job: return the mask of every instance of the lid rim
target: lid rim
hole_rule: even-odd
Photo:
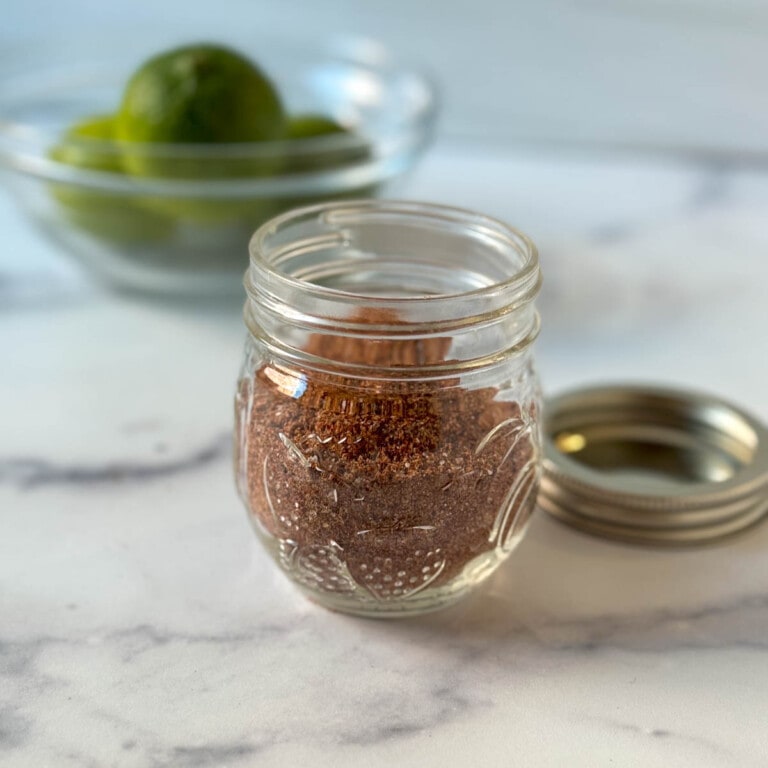
[[[553,484],[568,490],[574,495],[591,496],[598,490],[604,501],[617,505],[640,509],[650,512],[666,509],[677,510],[706,509],[761,496],[768,492],[768,479],[761,482],[761,478],[755,478],[754,482],[742,483],[727,481],[721,483],[695,483],[695,491],[684,492],[682,488],[678,494],[668,494],[649,492],[645,494],[635,491],[622,491],[612,485],[601,483],[599,473],[595,473],[598,481],[591,483],[570,475],[548,457],[543,461],[545,472]]]
[[[747,514],[760,502],[760,498],[748,497],[726,507],[716,506],[674,510],[674,515],[664,508],[654,509],[641,509],[608,504],[603,500],[593,501],[585,497],[576,499],[566,493],[559,493],[557,488],[547,483],[543,483],[541,493],[541,500],[567,509],[572,506],[575,514],[594,520],[619,525],[635,526],[639,529],[652,528],[694,528],[737,518],[742,515]]]
[[[541,499],[540,504],[541,508],[557,521],[584,533],[618,542],[651,546],[682,547],[716,543],[721,540],[732,537],[757,525],[768,516],[768,501],[758,504],[749,512],[717,524],[692,527],[668,528],[641,528],[634,526],[623,526],[584,516],[555,505],[550,505],[546,499]]]
[[[594,535],[646,544],[691,544],[728,536],[757,522],[768,513],[768,430],[759,420],[740,408],[717,396],[666,387],[625,384],[587,387],[567,392],[546,402],[544,413],[544,456],[540,506],[557,519]],[[588,444],[602,459],[608,456],[609,470],[574,458]],[[572,455],[558,445],[558,439],[570,432],[579,439]],[[710,479],[712,470],[723,469],[716,463],[722,459],[732,474],[721,481]],[[649,473],[648,490],[638,490],[637,470]],[[635,475],[623,481],[617,470],[635,470]],[[661,481],[667,471],[674,481]]]

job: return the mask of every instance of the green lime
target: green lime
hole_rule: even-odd
[[[330,142],[325,146],[308,141],[304,145],[293,146],[289,144],[283,166],[285,174],[311,174],[337,170],[363,163],[371,158],[370,144],[357,134],[329,117],[311,113],[290,117],[285,138],[294,141],[300,141],[337,135],[349,137],[348,141]],[[290,197],[277,201],[276,206],[279,211],[336,199],[372,197],[378,190],[377,185],[366,185],[355,188],[345,187],[342,191]]]
[[[347,133],[347,130],[337,122],[325,116],[313,114],[307,114],[291,117],[289,120],[286,133],[286,138],[291,139],[304,139],[333,134],[342,134]]]
[[[367,160],[370,156],[370,149],[367,143],[353,132],[332,119],[321,115],[313,114],[297,115],[289,119],[286,134],[287,140],[300,141],[336,135],[350,137],[349,141],[341,142],[327,146],[307,144],[303,147],[289,147],[285,164],[285,173],[303,173],[338,168]]]
[[[128,82],[119,109],[116,128],[117,137],[123,144],[125,163],[129,172],[139,176],[201,181],[274,175],[279,171],[281,160],[267,151],[262,155],[252,146],[235,146],[280,139],[284,135],[286,118],[278,95],[272,84],[255,64],[235,51],[218,45],[200,44],[178,48],[153,57],[141,66]],[[267,218],[272,209],[270,202],[259,199],[226,200],[202,196],[155,198],[153,204],[173,215],[199,222],[215,224],[245,217]]]
[[[53,185],[53,193],[68,217],[76,226],[102,238],[118,242],[138,242],[161,239],[170,233],[173,224],[166,218],[142,206],[139,201],[124,194],[110,192],[60,182]],[[87,118],[72,125],[66,132],[61,142],[50,151],[50,157],[58,162],[84,170],[105,173],[123,173],[120,155],[114,140],[114,118],[109,115],[100,115]]]
[[[85,169],[119,173],[123,172],[119,154],[114,143],[114,119],[112,115],[99,115],[87,118],[72,125],[65,134],[64,141],[53,150],[51,154],[56,159],[67,164]]]
[[[214,144],[259,142],[282,138],[285,131],[285,116],[277,92],[267,78],[252,62],[230,49],[214,45],[193,45],[172,50],[149,59],[130,79],[124,92],[117,119],[116,132],[118,140],[128,143],[176,145],[181,144]],[[233,152],[231,161],[222,152],[211,156],[191,150],[174,151],[173,147],[147,151],[137,148],[134,153],[127,144],[126,164],[129,171],[137,175],[173,178],[207,179],[250,176],[255,170]]]

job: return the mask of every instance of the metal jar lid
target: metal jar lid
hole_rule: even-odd
[[[749,527],[768,513],[768,429],[744,411],[716,397],[679,390],[639,386],[610,386],[575,390],[547,401],[544,422],[544,471],[538,504],[556,518],[588,533],[629,542],[659,545],[690,545],[718,539]]]

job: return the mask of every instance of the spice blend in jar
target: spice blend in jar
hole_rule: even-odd
[[[520,349],[507,347],[499,329],[512,328],[506,321],[492,322],[493,345],[504,347],[489,359],[465,365],[459,329],[446,334],[438,321],[434,332],[390,307],[383,309],[360,294],[336,327],[302,319],[301,328],[322,327],[322,332],[295,334],[284,326],[282,337],[297,345],[289,348],[265,332],[275,317],[255,321],[254,296],[269,302],[251,283],[249,326],[252,331],[236,403],[238,484],[257,531],[283,570],[310,596],[331,608],[370,615],[400,615],[433,609],[452,602],[490,574],[517,544],[535,504],[539,474],[538,388],[530,357],[530,342],[536,331],[516,321]],[[387,204],[366,204],[361,211],[375,218]],[[421,213],[394,203],[406,218]],[[333,287],[332,300],[347,294]],[[418,308],[409,303],[405,315]]]

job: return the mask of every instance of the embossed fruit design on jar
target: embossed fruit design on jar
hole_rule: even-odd
[[[526,237],[495,220],[461,210],[413,203],[349,202],[300,209],[271,220],[252,239],[245,316],[249,332],[236,400],[236,472],[238,487],[259,536],[282,570],[312,599],[332,609],[372,616],[408,615],[447,606],[490,575],[519,542],[535,504],[540,473],[539,390],[531,349],[539,328],[533,301],[541,285],[536,249]]]

